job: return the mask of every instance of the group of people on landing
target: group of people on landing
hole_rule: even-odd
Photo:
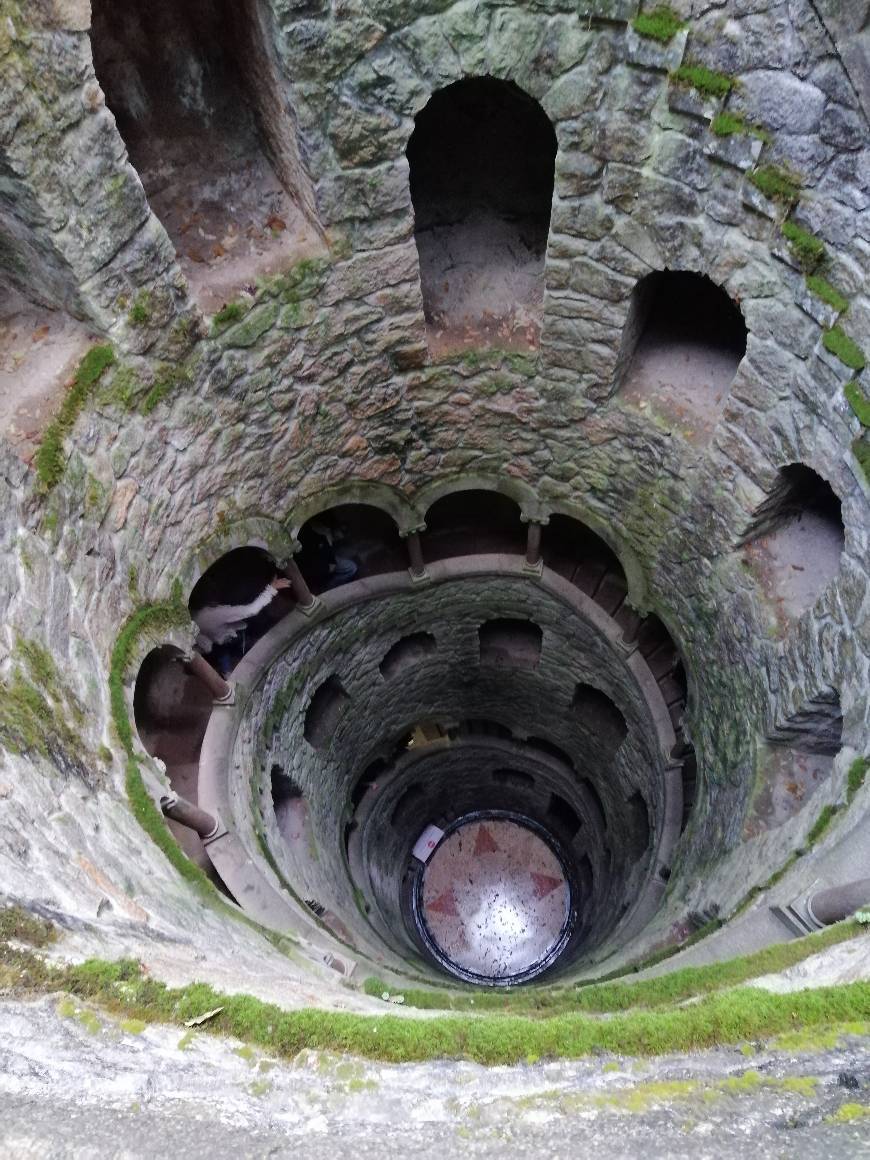
[[[221,603],[216,585],[204,585],[195,597],[197,604],[191,606],[191,615],[198,628],[196,647],[222,675],[226,675],[270,625],[261,615],[281,591],[291,588],[290,580],[277,572],[255,598],[247,603]],[[348,556],[338,555],[335,546],[347,536],[343,528],[333,526],[324,519],[310,522],[300,533],[301,552],[298,560],[310,585],[320,592],[351,581],[358,572],[359,564]]]

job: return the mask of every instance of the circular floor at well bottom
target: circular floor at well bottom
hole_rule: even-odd
[[[555,960],[567,941],[571,910],[571,890],[560,858],[544,833],[524,819],[477,815],[457,821],[444,837],[423,870],[418,887],[417,923],[425,942],[446,969],[463,978],[497,984],[519,982],[540,973]]]

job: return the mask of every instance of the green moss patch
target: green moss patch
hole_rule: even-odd
[[[852,762],[847,773],[847,804],[851,804],[854,798],[862,787],[865,781],[868,770],[870,770],[870,758],[864,757],[859,757]]]
[[[36,455],[35,466],[40,487],[43,492],[48,492],[61,480],[65,469],[66,461],[63,447],[64,441],[71,432],[79,415],[104,371],[116,360],[111,346],[94,346],[83,358],[75,374],[72,386],[65,398],[57,416],[46,430]]]
[[[783,223],[781,227],[781,232],[788,242],[790,249],[805,272],[810,274],[817,269],[826,257],[826,249],[823,241],[794,222],[789,220]]]
[[[240,302],[231,302],[223,306],[212,318],[212,333],[215,334],[219,333],[224,329],[241,320],[245,313],[245,307]]]
[[[657,41],[663,44],[668,44],[684,26],[684,22],[678,13],[667,4],[660,4],[648,12],[639,13],[632,21],[632,27],[639,36]]]
[[[866,362],[864,353],[857,343],[846,334],[840,326],[836,325],[825,332],[823,336],[823,344],[826,350],[837,357],[842,363],[850,369],[858,372],[864,369]]]
[[[797,176],[780,167],[772,165],[766,165],[751,171],[748,175],[749,181],[767,198],[778,203],[790,206],[796,204],[801,197],[800,182]]]
[[[726,137],[738,135],[745,135],[754,137],[763,141],[769,141],[769,134],[762,127],[748,123],[742,115],[729,111],[723,111],[717,113],[710,122],[710,129],[717,137]]]
[[[586,984],[569,988],[523,988],[515,992],[473,991],[445,991],[405,989],[400,990],[406,1006],[428,1009],[549,1015],[561,1012],[613,1013],[638,1008],[654,1008],[682,1002],[746,983],[759,976],[785,970],[826,949],[863,934],[861,925],[848,920],[806,937],[771,946],[753,954],[699,967],[689,967],[649,980]],[[363,986],[367,994],[379,998],[390,989],[378,978],[368,978]]]
[[[870,1017],[870,983],[859,983],[782,995],[751,989],[739,989],[705,998],[690,1006],[661,1011],[636,1011],[604,1020],[575,1012],[539,1020],[512,1016],[484,1016],[476,1020],[456,1015],[419,1019],[384,1015],[371,1017],[309,1009],[287,1011],[247,995],[225,995],[201,983],[174,990],[141,975],[136,963],[91,961],[74,968],[50,968],[50,986],[67,989],[75,998],[92,1000],[127,1018],[180,1024],[218,1006],[223,1009],[203,1026],[201,1033],[235,1036],[278,1057],[291,1058],[306,1049],[354,1054],[373,1059],[395,1062],[461,1058],[488,1065],[519,1063],[529,1059],[577,1058],[604,1051],[623,1054],[652,1055],[757,1039],[801,1028],[809,1029]]]
[[[79,732],[85,721],[84,710],[79,700],[60,678],[50,654],[44,647],[35,642],[18,638],[13,656],[13,665],[9,676],[0,681],[0,743],[9,753],[37,755],[53,763],[63,773],[74,772],[88,783],[91,779],[95,760],[87,754]]]
[[[811,293],[831,307],[840,315],[848,309],[849,301],[833,285],[824,278],[816,274],[807,275],[806,282],[807,286]]]
[[[852,446],[852,452],[867,484],[870,485],[870,444],[862,439],[858,438],[853,441]]]
[[[814,846],[828,830],[837,812],[836,807],[830,804],[826,804],[820,812],[815,822],[807,834],[807,845]]]
[[[854,380],[844,385],[844,393],[848,403],[853,412],[859,420],[862,426],[870,428],[870,398],[859,383]]]
[[[682,87],[691,88],[708,97],[723,98],[730,93],[734,85],[734,79],[726,74],[711,70],[701,65],[682,65],[670,74],[671,82]]]
[[[128,322],[134,326],[144,326],[149,322],[152,316],[152,303],[150,291],[144,290],[139,292],[135,300],[128,313]]]

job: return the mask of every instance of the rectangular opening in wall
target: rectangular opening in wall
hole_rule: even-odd
[[[92,38],[95,71],[154,211],[173,240],[193,295],[206,313],[213,313],[259,276],[278,273],[322,248],[313,222],[313,197],[297,151],[295,127],[270,45],[269,26],[262,0],[188,0],[184,4],[161,0],[139,7],[126,0],[94,0]]]

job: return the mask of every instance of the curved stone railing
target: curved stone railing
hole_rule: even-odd
[[[227,831],[208,843],[206,849],[217,871],[240,904],[254,918],[274,930],[303,935],[311,944],[310,953],[333,960],[344,957],[344,948],[313,921],[309,912],[283,885],[256,836],[250,805],[250,770],[242,769],[234,747],[246,712],[274,661],[313,627],[354,606],[420,590],[407,572],[376,575],[322,594],[315,609],[307,614],[295,609],[256,644],[231,673],[235,692],[234,703],[214,707],[200,755],[199,806],[220,820]],[[682,794],[680,767],[670,759],[675,742],[673,723],[657,681],[640,652],[625,645],[622,630],[590,597],[545,567],[541,575],[530,580],[585,619],[616,653],[640,691],[649,711],[661,763],[662,806],[658,811],[650,870],[633,903],[607,938],[606,946],[623,945],[641,930],[659,906],[667,886],[662,871],[669,870],[681,832]],[[457,557],[429,565],[426,587],[464,578],[498,575],[516,578],[524,575],[522,556]],[[385,960],[383,948],[372,945],[364,937],[357,949],[364,956],[401,971],[402,962]]]

